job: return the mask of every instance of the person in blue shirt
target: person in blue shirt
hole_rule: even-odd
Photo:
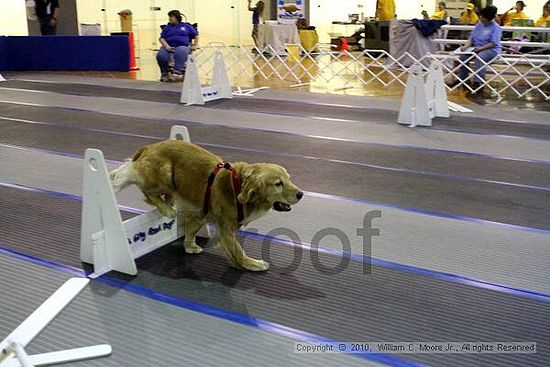
[[[168,24],[162,26],[162,31],[159,40],[162,46],[157,53],[157,60],[161,73],[161,82],[169,82],[182,80],[185,72],[185,66],[189,53],[197,47],[198,43],[198,32],[192,25],[186,22],[182,22],[182,14],[177,10],[172,10],[168,12],[169,20]],[[173,56],[174,66],[172,74],[169,71],[169,63]]]
[[[484,64],[481,60],[487,63],[499,55],[502,51],[502,46],[501,42],[502,32],[500,26],[496,23],[494,19],[497,13],[497,8],[494,6],[487,6],[480,11],[479,17],[480,21],[476,25],[470,36],[469,40],[465,45],[461,47],[461,51],[470,51],[477,55],[469,53],[465,53],[460,56],[460,60],[465,64],[476,56],[475,61],[475,75],[472,87],[477,90],[484,82],[486,73]],[[467,67],[462,65],[459,70],[459,78],[464,81],[469,73]]]

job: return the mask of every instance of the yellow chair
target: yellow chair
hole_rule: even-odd
[[[309,52],[314,51],[316,45],[319,41],[319,38],[315,30],[298,30],[301,44],[304,49]]]
[[[296,62],[300,61],[300,49],[299,45],[295,44],[287,44],[286,46],[288,59],[286,59],[290,62]]]

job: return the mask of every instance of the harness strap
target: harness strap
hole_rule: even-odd
[[[230,171],[232,181],[233,189],[235,193],[235,197],[237,209],[238,219],[238,223],[242,222],[244,218],[244,209],[242,204],[238,200],[238,196],[241,191],[241,186],[235,169],[227,162],[218,162],[214,169],[210,174],[208,178],[205,194],[203,206],[203,211],[206,216],[209,210],[209,206],[211,195],[211,189],[214,181],[216,177],[222,168]]]
[[[244,219],[244,210],[243,205],[239,202],[238,197],[241,192],[241,187],[236,171],[233,167],[230,166],[231,175],[232,179],[233,187],[235,194],[236,205],[237,207],[238,221],[239,225]]]

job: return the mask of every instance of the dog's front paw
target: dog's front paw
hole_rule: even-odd
[[[249,258],[244,262],[243,266],[246,270],[253,271],[267,271],[269,268],[269,263],[265,261],[261,260],[258,260]]]
[[[185,251],[186,253],[191,254],[199,254],[203,252],[203,250],[201,247],[194,243],[184,243]]]

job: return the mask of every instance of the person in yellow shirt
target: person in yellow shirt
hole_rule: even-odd
[[[547,26],[548,23],[550,23],[550,0],[548,1],[547,1],[543,7],[543,13],[541,17],[536,21],[535,26],[539,27],[543,27]]]
[[[517,1],[515,7],[514,7],[510,9],[503,15],[505,18],[504,25],[507,26],[512,26],[512,21],[514,20],[529,19],[529,18],[523,11],[523,10],[526,6],[526,4],[522,1]],[[510,11],[515,9],[515,12],[510,13]]]
[[[393,0],[377,0],[376,12],[375,16],[377,20],[386,21],[391,20],[395,18],[395,1]]]
[[[437,20],[446,20],[448,17],[448,15],[445,2],[442,1],[438,3],[437,8],[437,9],[434,14],[430,17],[428,17],[428,13],[424,10],[422,13],[424,19]]]
[[[477,15],[474,11],[475,5],[472,3],[468,3],[466,7],[466,8],[465,12],[461,13],[460,17],[458,21],[459,24],[468,25],[474,25],[478,23],[479,19]]]

